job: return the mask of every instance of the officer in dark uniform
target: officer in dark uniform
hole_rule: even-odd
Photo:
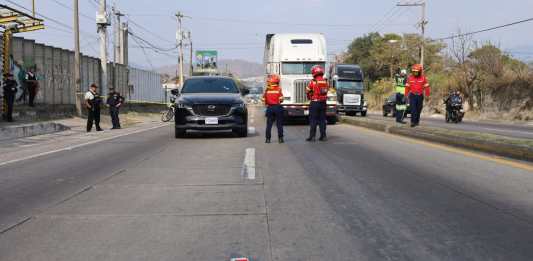
[[[284,142],[283,124],[284,112],[281,103],[283,100],[283,94],[281,89],[279,85],[280,79],[278,75],[271,75],[268,80],[266,89],[263,97],[265,104],[267,108],[266,115],[267,116],[266,139],[265,143],[271,143],[271,132],[274,122],[276,122],[277,129],[278,133],[278,141],[280,144]]]
[[[26,85],[28,89],[29,95],[29,105],[30,107],[34,107],[34,101],[39,89],[39,83],[37,80],[37,78],[33,68],[31,68],[26,74]]]
[[[104,131],[100,127],[100,108],[102,101],[100,96],[97,91],[97,84],[91,84],[88,91],[85,95],[85,105],[88,111],[87,126],[87,132],[90,132],[94,123],[97,131]]]
[[[13,122],[12,114],[13,112],[13,108],[15,100],[15,95],[16,97],[18,83],[13,79],[13,75],[10,73],[8,73],[4,75],[5,80],[3,87],[4,105],[3,112],[4,112],[2,116],[4,120],[8,121],[9,122]]]
[[[306,90],[308,98],[311,101],[310,106],[309,116],[310,126],[310,132],[309,136],[305,141],[313,142],[315,141],[316,131],[317,126],[319,126],[320,132],[320,141],[327,141],[326,129],[327,123],[327,117],[326,113],[327,105],[327,94],[329,90],[329,85],[324,77],[324,68],[316,64],[311,70],[313,78]]]
[[[113,127],[111,128],[114,129],[121,129],[120,121],[119,116],[119,111],[124,101],[124,99],[120,94],[120,93],[113,90],[114,91],[111,91],[107,100],[107,104],[109,107],[109,111],[111,118]]]

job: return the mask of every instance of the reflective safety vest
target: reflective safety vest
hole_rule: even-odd
[[[395,89],[396,93],[399,93],[404,94],[405,92],[405,88],[407,80],[407,78],[405,77],[399,76],[401,75],[396,75],[395,79],[396,83],[396,87]]]
[[[317,77],[316,79],[312,80],[307,89],[307,93],[309,100],[314,101],[318,101],[322,102],[327,101],[327,96],[329,89],[329,85],[326,80],[321,77]]]
[[[281,88],[277,85],[270,85],[265,92],[263,97],[266,105],[268,106],[275,105],[279,105],[283,100],[283,94]]]

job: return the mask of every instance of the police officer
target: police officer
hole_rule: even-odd
[[[265,105],[267,108],[266,112],[267,122],[266,130],[265,134],[266,138],[265,143],[271,143],[271,132],[274,121],[276,125],[278,133],[278,140],[279,144],[284,143],[283,123],[284,111],[281,103],[283,100],[283,94],[281,89],[279,85],[280,79],[278,75],[270,75],[267,81],[267,85],[263,97]]]
[[[320,141],[327,141],[326,128],[327,120],[326,116],[327,102],[327,95],[329,88],[328,84],[324,77],[324,68],[316,64],[311,70],[313,78],[309,85],[306,89],[307,97],[311,101],[310,106],[309,118],[310,124],[310,132],[309,136],[306,141],[315,142],[316,130],[318,124],[320,131]]]
[[[111,117],[113,127],[111,128],[114,129],[121,129],[120,121],[119,116],[119,111],[124,101],[124,99],[120,94],[120,93],[113,90],[109,94],[109,96],[106,103],[109,108],[109,113]]]
[[[96,131],[103,131],[100,127],[100,112],[101,98],[97,91],[97,87],[98,88],[96,84],[91,84],[88,91],[85,95],[85,105],[88,111],[87,126],[87,132],[90,132],[94,123],[96,127]]]
[[[13,79],[13,75],[10,73],[8,73],[4,75],[5,79],[3,87],[4,105],[4,110],[3,108],[4,113],[2,116],[5,120],[9,122],[13,122],[12,114],[13,112],[13,108],[15,100],[15,96],[17,92],[18,88],[17,90],[18,83]]]
[[[403,69],[399,73],[395,75],[395,80],[396,88],[395,86],[396,96],[396,122],[401,124],[405,124],[404,120],[406,108],[407,106],[405,100],[405,88],[407,80],[407,70]]]
[[[411,127],[415,127],[419,125],[421,113],[423,108],[424,96],[429,97],[430,93],[430,86],[426,78],[423,73],[423,68],[421,64],[416,64],[412,66],[412,73],[408,78],[405,90],[405,96],[409,97],[411,112]]]
[[[39,89],[39,83],[37,79],[36,75],[34,71],[35,70],[34,68],[30,68],[28,72],[26,74],[25,81],[26,79],[26,84],[29,94],[29,105],[30,107],[34,107],[34,101]]]

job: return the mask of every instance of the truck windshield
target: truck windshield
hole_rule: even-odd
[[[296,75],[311,74],[311,68],[316,65],[319,65],[325,68],[325,63],[323,62],[287,62],[282,64],[282,74],[285,75]]]
[[[364,86],[363,87],[363,82],[357,81],[338,81],[336,85],[337,88],[340,89],[348,89],[363,90]]]

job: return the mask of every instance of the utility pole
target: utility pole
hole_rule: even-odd
[[[423,0],[415,3],[398,3],[397,6],[404,7],[421,7],[421,19],[419,23],[419,26],[421,30],[421,36],[422,40],[420,48],[420,63],[423,67],[424,65],[425,51],[425,26],[429,23],[426,19],[426,2],[427,1]]]
[[[128,24],[126,23],[122,23],[122,28],[121,26],[122,31],[121,45],[121,53],[120,60],[122,63],[123,64],[127,66],[129,65],[128,48],[128,30],[129,32]]]
[[[82,106],[81,102],[83,93],[81,87],[81,74],[80,51],[80,45],[79,22],[79,0],[73,0],[74,16],[74,43],[75,47],[74,64],[75,62],[74,69],[75,96],[76,111],[78,116],[82,116]]]
[[[32,15],[34,18],[36,14],[35,13],[35,0],[32,0]]]
[[[101,85],[101,90],[104,90],[108,88],[107,65],[108,58],[107,55],[107,28],[110,24],[107,14],[106,9],[106,0],[99,0],[99,8],[96,21],[97,23],[98,32],[100,40],[100,51],[101,69],[102,75],[101,73],[102,80]]]
[[[177,42],[179,49],[179,62],[178,66],[179,76],[179,84],[181,87],[184,81],[184,60],[183,41],[185,37],[186,37],[182,26],[182,19],[185,18],[190,18],[192,17],[186,16],[181,12],[177,12],[175,15],[177,19],[178,25],[178,27],[176,35]],[[192,49],[192,45],[191,43],[191,47]]]
[[[189,71],[189,76],[192,77],[193,75],[194,68],[193,65],[193,44],[192,40],[191,31],[188,31],[188,37],[190,46],[190,50],[189,65],[190,66]]]
[[[121,58],[122,48],[123,46],[122,39],[121,35],[123,32],[121,21],[121,17],[126,15],[118,10],[114,4],[112,11],[116,19],[115,21],[114,32],[114,59],[115,63],[118,63],[123,64],[124,61]]]
[[[184,80],[184,76],[183,74],[184,70],[183,62],[184,58],[183,49],[183,36],[184,36],[182,28],[182,20],[184,16],[181,12],[177,12],[176,15],[177,20],[178,24],[177,35],[176,33],[177,42],[179,49],[179,61],[178,65],[179,77],[179,84],[180,88],[183,84]]]

